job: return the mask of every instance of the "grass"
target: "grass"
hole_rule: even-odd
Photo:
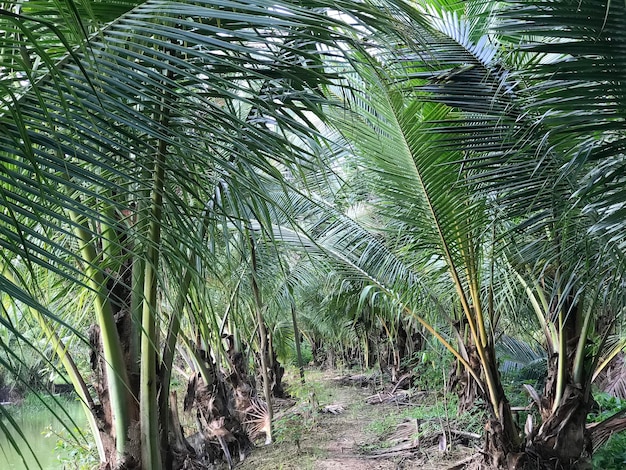
[[[389,408],[381,409],[380,416],[376,418],[367,426],[367,430],[375,434],[379,442],[374,444],[369,444],[362,450],[371,450],[384,448],[390,445],[384,440],[395,431],[397,425],[408,419],[416,419],[420,423],[418,436],[422,437],[437,433],[441,433],[443,429],[451,427],[465,431],[481,434],[483,430],[485,419],[485,412],[478,410],[457,415],[458,400],[456,396],[451,395],[443,399],[437,399],[434,395],[430,395],[436,399],[428,399],[424,402],[407,407],[398,408],[394,411],[390,411]]]
[[[305,378],[305,384],[300,383],[299,373],[296,369],[289,367],[285,373],[284,380],[288,384],[286,388],[288,393],[297,401],[308,400],[314,395],[318,403],[329,403],[333,398],[331,389],[323,384],[323,372],[315,370],[307,371]]]

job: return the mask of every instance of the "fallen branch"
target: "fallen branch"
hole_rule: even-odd
[[[411,377],[412,374],[410,373],[406,373],[408,374],[405,374],[401,377],[400,378],[392,390],[391,393],[394,394],[403,381]]]
[[[357,375],[351,375],[339,377],[334,378],[333,381],[337,382],[339,385],[346,386],[356,386],[365,387],[376,382],[376,377],[363,374],[359,374]]]
[[[451,429],[448,431],[452,434],[470,439],[481,439],[482,437],[480,434],[464,431],[454,429]]]

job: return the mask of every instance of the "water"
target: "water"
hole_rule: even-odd
[[[75,440],[71,436],[69,431],[51,411],[45,408],[43,404],[37,402],[30,406],[10,405],[5,407],[19,427],[44,470],[62,470],[66,468],[79,468],[74,458],[79,458],[80,454],[73,456]],[[19,454],[12,446],[3,429],[0,429],[0,469],[12,470],[39,469],[39,467],[24,441],[13,428],[7,418],[3,416],[2,421],[18,444],[26,462],[26,466]],[[52,398],[46,398],[47,404],[80,440],[81,444],[86,445],[85,438],[75,431],[77,427],[87,432],[86,421],[81,403],[67,398],[59,398],[60,403],[55,403]],[[60,457],[66,458],[66,462],[61,461]],[[68,414],[63,413],[63,407]]]

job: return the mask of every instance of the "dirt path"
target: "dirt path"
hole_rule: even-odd
[[[276,425],[277,442],[272,445],[258,448],[237,468],[243,470],[380,470],[420,469],[424,470],[445,469],[464,456],[457,453],[443,454],[436,451],[420,451],[408,456],[390,456],[376,458],[367,451],[384,446],[380,439],[381,430],[385,422],[401,421],[398,408],[393,405],[368,405],[365,400],[372,392],[371,388],[356,386],[339,386],[332,377],[321,377],[319,402],[316,396],[308,401],[314,404],[307,408],[307,404],[292,411],[288,423],[278,418]],[[326,413],[310,414],[308,410],[322,407],[331,404],[341,405],[346,409],[343,413],[335,415]],[[290,411],[285,411],[281,416],[289,416]]]
[[[325,434],[328,439],[324,444],[325,456],[314,462],[312,469],[317,470],[333,470],[337,469],[348,470],[358,469],[371,470],[386,470],[399,468],[399,461],[386,459],[369,459],[362,450],[365,445],[376,440],[375,433],[368,428],[374,420],[379,417],[379,412],[384,410],[368,409],[374,407],[366,404],[365,400],[370,393],[367,388],[342,386],[333,389],[334,402],[341,404],[345,407],[346,411],[338,415],[323,414],[319,424],[319,432]]]

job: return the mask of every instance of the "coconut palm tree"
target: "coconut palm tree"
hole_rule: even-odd
[[[622,18],[622,7],[596,5],[580,13],[573,2],[556,2],[505,5],[425,3],[415,6],[392,1],[391,10],[400,25],[391,40],[395,47],[355,52],[353,63],[359,64],[350,82],[353,93],[346,95],[349,106],[359,110],[354,114],[338,114],[336,118],[377,194],[376,209],[385,215],[389,229],[399,234],[405,250],[438,275],[436,283],[447,283],[455,296],[460,325],[456,347],[446,343],[479,385],[493,420],[487,425],[486,464],[499,468],[515,468],[524,461],[576,467],[598,442],[599,433],[590,432],[584,422],[590,406],[592,372],[603,352],[606,319],[622,309],[623,239],[617,233],[619,211],[616,168],[620,165],[621,81],[614,76],[623,50],[612,48],[624,38],[617,18]],[[550,376],[542,395],[531,391],[540,409],[541,424],[527,423],[525,443],[515,427],[499,376],[495,344],[507,315],[503,289],[512,281],[532,305],[550,357]],[[601,194],[597,184],[606,184],[609,192]],[[429,271],[422,269],[418,274],[424,282]],[[594,41],[600,40],[606,48],[598,49]],[[519,40],[529,42],[529,48],[519,46]],[[599,228],[609,226],[608,238]],[[607,74],[593,75],[597,67]]]
[[[99,3],[69,6],[65,11],[45,2],[19,2],[0,12],[3,25],[1,142],[3,215],[0,229],[4,252],[2,289],[17,301],[35,310],[45,322],[58,320],[37,292],[36,273],[41,269],[91,292],[95,326],[90,332],[97,397],[83,397],[97,426],[102,465],[153,468],[172,465],[172,448],[168,443],[169,382],[176,343],[190,288],[201,293],[202,273],[214,261],[207,244],[225,213],[220,193],[224,188],[236,195],[241,188],[262,196],[259,176],[281,179],[280,169],[312,159],[289,140],[310,134],[310,122],[325,99],[318,88],[328,81],[317,45],[327,43],[327,51],[346,39],[343,22],[326,10],[333,5],[348,12],[352,4],[313,2],[149,2],[120,2],[110,9]],[[168,335],[164,344],[159,340],[161,324]]]

